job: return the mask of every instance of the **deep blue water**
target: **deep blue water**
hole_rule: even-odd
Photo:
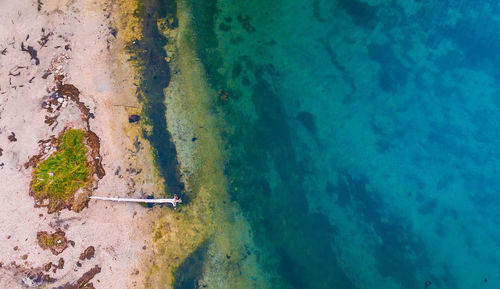
[[[222,131],[230,155],[225,169],[230,185],[230,198],[238,204],[252,227],[256,244],[269,254],[259,265],[273,276],[268,288],[426,288],[425,281],[431,281],[429,288],[500,288],[500,215],[499,204],[500,100],[498,82],[500,75],[500,4],[494,1],[381,1],[341,0],[249,1],[199,0],[192,2],[199,56],[206,70],[209,83],[219,94],[218,109],[222,110],[229,126]]]

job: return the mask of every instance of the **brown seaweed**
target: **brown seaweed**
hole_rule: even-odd
[[[79,259],[83,261],[84,260],[89,260],[94,257],[95,252],[95,248],[92,246],[90,246],[86,248],[82,254],[81,253]]]
[[[38,57],[37,56],[37,50],[36,50],[31,46],[28,45],[26,49],[23,42],[21,42],[21,50],[25,52],[29,53],[32,60],[35,60],[35,64],[38,65],[40,64],[40,61]]]
[[[97,265],[91,269],[83,274],[76,282],[72,284],[68,283],[64,285],[52,289],[89,289],[96,288],[91,284],[93,283],[89,283],[94,277],[97,274],[101,272],[101,268]]]

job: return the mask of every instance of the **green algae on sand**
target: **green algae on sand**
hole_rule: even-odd
[[[84,142],[86,135],[86,131],[79,129],[71,129],[62,133],[58,141],[58,150],[51,156],[37,165],[33,173],[33,179],[31,185],[31,192],[35,198],[40,203],[47,199],[48,203],[49,212],[53,212],[64,207],[68,207],[72,202],[76,192],[90,184],[90,180],[91,168],[88,162],[87,157],[88,149]]]

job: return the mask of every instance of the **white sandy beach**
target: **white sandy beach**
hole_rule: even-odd
[[[44,272],[58,281],[50,284],[50,288],[73,283],[97,264],[102,270],[89,281],[94,286],[85,288],[142,288],[144,276],[149,269],[145,264],[151,253],[151,226],[156,210],[146,209],[136,204],[115,203],[92,201],[79,214],[67,209],[51,214],[47,214],[47,208],[35,208],[33,198],[29,196],[32,168],[25,169],[24,165],[30,157],[40,152],[38,141],[58,135],[65,127],[78,128],[86,127],[77,106],[70,101],[66,101],[55,127],[44,122],[48,112],[42,108],[42,101],[54,85],[54,74],[65,74],[65,83],[72,84],[80,90],[80,99],[96,117],[89,121],[90,128],[100,139],[100,152],[106,175],[97,182],[96,196],[143,197],[159,187],[147,143],[136,138],[140,133],[138,126],[127,122],[129,114],[138,112],[133,80],[129,73],[126,61],[118,59],[123,45],[117,38],[113,7],[104,1],[45,0],[39,12],[35,0],[22,0],[14,1],[0,0],[0,116],[0,288],[27,288],[21,283],[27,272],[39,273],[49,261],[57,265],[60,258],[64,258],[64,268]],[[37,243],[37,231],[54,232],[58,229],[64,230],[68,240],[74,241],[60,254],[55,256],[48,250],[43,250]],[[89,260],[79,260],[80,254],[89,246],[95,247],[95,257]],[[26,51],[30,46],[37,51],[36,59],[32,59],[30,53],[21,49],[22,43]],[[53,72],[45,78],[41,78],[47,71]]]

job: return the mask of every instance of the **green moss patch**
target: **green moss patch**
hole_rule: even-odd
[[[38,205],[48,198],[48,202],[49,213],[54,212],[63,208],[72,206],[74,196],[78,189],[83,188],[90,184],[91,167],[88,162],[87,157],[88,150],[85,144],[85,139],[87,134],[84,130],[76,129],[71,129],[62,133],[58,140],[58,148],[56,152],[48,158],[37,165],[33,173],[33,179],[31,185],[31,192],[34,196]]]

